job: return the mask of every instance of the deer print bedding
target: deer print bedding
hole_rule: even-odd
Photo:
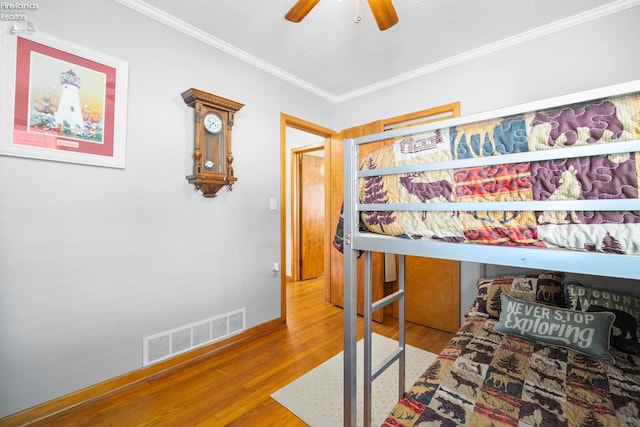
[[[532,426],[637,426],[640,407],[640,356],[611,348],[611,353],[615,358],[615,364],[566,348],[553,346],[519,336],[498,332],[495,328],[496,318],[469,317],[448,345],[391,411],[382,426],[388,427],[407,426]]]
[[[520,246],[561,247],[579,250],[640,255],[640,211],[460,211],[455,209],[455,202],[536,201],[611,199],[637,199],[640,170],[640,153],[631,152],[600,156],[537,161],[454,169],[439,170],[360,178],[360,203],[419,203],[452,202],[451,211],[386,211],[362,212],[361,220],[371,232],[415,239],[426,238],[457,242]],[[404,137],[362,159],[361,169],[374,169],[405,165],[550,150],[565,147],[612,143],[640,139],[640,94],[629,94],[513,116],[445,128]]]

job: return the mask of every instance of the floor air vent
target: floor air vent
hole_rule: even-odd
[[[195,348],[221,340],[244,331],[246,327],[246,312],[244,308],[235,311],[167,331],[143,338],[143,366],[147,366],[167,359]]]

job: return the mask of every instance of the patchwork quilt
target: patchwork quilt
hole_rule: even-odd
[[[494,329],[497,320],[477,317],[469,317],[449,344],[393,409],[385,421],[383,426],[533,426],[637,426],[640,412],[640,356],[610,349],[617,362],[611,364],[597,358],[560,347],[551,346],[525,338],[499,332]]]
[[[405,203],[622,199],[637,199],[640,173],[640,153],[633,152],[602,156],[516,163],[360,178],[360,203]],[[365,157],[360,169],[374,169],[405,165],[557,149],[563,147],[611,143],[640,139],[640,94],[635,93],[490,120],[445,128],[403,137],[392,144]],[[453,203],[451,211],[387,211],[363,212],[360,219],[371,232],[415,239],[427,238],[447,241],[519,246],[561,247],[580,250],[630,254],[640,254],[640,211],[470,211],[457,211]]]

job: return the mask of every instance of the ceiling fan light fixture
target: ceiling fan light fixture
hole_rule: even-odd
[[[395,25],[399,21],[397,14],[393,5],[392,0],[368,0],[369,5],[380,31],[384,31]],[[298,0],[286,14],[285,19],[291,22],[301,22],[304,18],[316,5],[321,0]],[[360,15],[357,10],[354,19],[356,24],[362,20]]]

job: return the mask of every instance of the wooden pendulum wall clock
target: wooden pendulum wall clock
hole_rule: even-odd
[[[233,170],[232,141],[232,129],[234,121],[234,114],[245,105],[203,91],[191,88],[181,94],[186,104],[194,109],[194,122],[195,126],[193,156],[193,174],[186,177],[189,183],[194,184],[196,190],[200,190],[204,197],[215,197],[218,191],[226,185],[231,192],[233,184],[237,181]]]

